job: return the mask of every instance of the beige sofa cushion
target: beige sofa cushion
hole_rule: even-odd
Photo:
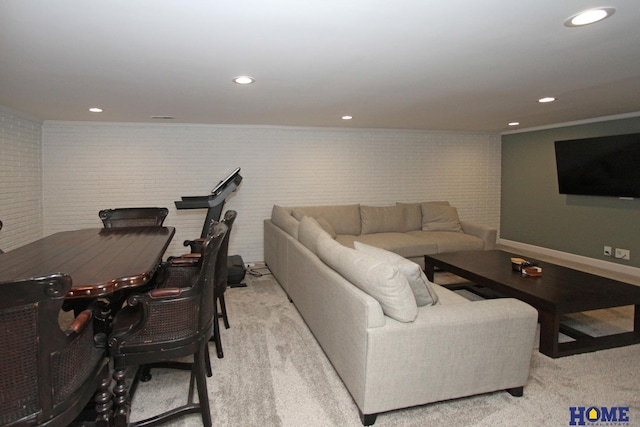
[[[368,234],[388,232],[404,232],[406,227],[406,209],[401,206],[366,206],[360,205],[361,227],[361,234]]]
[[[415,298],[408,282],[404,275],[396,268],[367,254],[344,246],[332,239],[325,233],[318,236],[317,248],[319,258],[354,285],[377,300],[380,304],[384,314],[400,322],[413,322],[417,315],[417,306]]]
[[[429,202],[405,203],[397,202],[396,204],[405,208],[407,217],[404,231],[422,230],[422,209],[421,207],[422,203],[443,205],[448,206],[450,202],[446,201],[431,201]]]
[[[320,235],[324,235],[330,238],[331,237],[321,226],[316,219],[304,215],[300,221],[298,232],[298,240],[306,247],[315,254],[317,254],[317,243]]]
[[[393,252],[406,258],[417,257],[438,252],[438,247],[436,242],[427,240],[410,234],[419,232],[413,231],[406,233],[383,233],[365,234],[358,236],[337,235],[336,240],[347,247],[354,247],[354,242],[358,241]]]
[[[361,232],[361,225],[359,205],[356,204],[352,205],[318,206],[297,207],[292,209],[292,213],[295,218],[299,220],[304,216],[309,216],[315,218],[323,217],[331,226],[336,234],[344,234],[359,235]]]
[[[439,253],[459,251],[470,250],[480,250],[484,249],[484,241],[477,237],[467,234],[459,232],[437,231],[412,231],[407,233],[407,234],[418,239],[424,239],[437,247],[437,251],[433,253]]]
[[[291,215],[290,211],[282,206],[274,205],[272,211],[271,219],[273,223],[284,230],[290,235],[297,239],[298,237],[298,231],[299,221]]]
[[[337,235],[334,230],[330,223],[323,217],[318,217],[316,219],[318,223],[322,228],[325,231],[333,238],[334,238],[334,240]]]
[[[438,296],[433,289],[431,282],[429,281],[419,265],[401,256],[389,251],[372,246],[356,241],[354,244],[355,249],[368,254],[382,261],[385,261],[398,268],[400,272],[404,274],[407,279],[412,290],[418,307],[429,305],[435,305],[438,301]]]
[[[472,301],[455,292],[434,283],[432,287],[438,296],[438,304],[441,305],[466,304],[472,303]]]
[[[442,205],[431,203],[421,203],[422,217],[422,230],[427,231],[449,231],[462,232],[462,229],[456,207]]]
[[[421,207],[420,203],[403,203],[397,202],[396,204],[404,208],[406,217],[405,227],[404,232],[408,231],[419,230],[422,228],[422,218]]]

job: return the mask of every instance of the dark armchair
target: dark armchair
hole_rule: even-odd
[[[149,367],[179,358],[193,355],[194,361],[191,367],[191,380],[186,404],[139,422],[145,425],[156,425],[185,414],[200,412],[204,426],[211,426],[211,420],[206,381],[206,346],[213,332],[214,307],[213,300],[217,255],[228,228],[223,224],[214,224],[203,246],[202,266],[195,275],[180,276],[167,272],[164,278],[165,287],[154,289],[144,294],[131,295],[127,300],[127,305],[115,316],[109,344],[114,364],[114,378],[116,382],[114,389],[114,420],[116,426],[126,425],[129,413],[130,397],[135,391],[145,366]],[[137,373],[127,394],[125,375],[127,366],[138,366]],[[199,403],[194,403],[191,388],[195,380],[197,388]]]
[[[95,345],[90,310],[81,312],[64,332],[60,329],[58,318],[63,300],[72,285],[70,276],[58,274],[50,276],[12,282],[0,283],[0,381],[0,425],[5,426],[31,425],[68,426],[81,414],[96,392],[97,425],[109,425],[110,403],[108,361],[104,348]]]
[[[147,226],[162,226],[169,210],[165,207],[134,207],[130,208],[105,209],[99,211],[99,216],[103,223],[104,228],[142,227]],[[110,311],[113,316],[119,309],[128,295],[128,292],[119,292],[109,297],[109,307],[104,309]],[[157,279],[155,277],[150,280],[148,285],[138,291],[148,290],[153,287],[154,283]],[[80,303],[76,302],[73,305],[75,311]],[[79,308],[84,308],[81,304]]]
[[[99,216],[102,221],[105,228],[129,227],[138,226],[162,226],[164,221],[168,214],[168,209],[163,207],[144,207],[140,208],[127,208],[107,209],[99,211]]]
[[[219,323],[218,319],[222,318],[226,329],[230,327],[228,319],[224,295],[227,288],[228,274],[228,252],[229,240],[232,226],[237,216],[237,211],[230,210],[225,213],[224,219],[222,221],[228,228],[227,234],[223,240],[218,254],[214,292],[214,308],[215,312],[214,331],[212,339],[215,342],[218,358],[223,358],[223,352],[220,333]]]
[[[234,210],[227,210],[221,222],[225,224],[228,228],[227,234],[223,240],[217,258],[216,265],[214,295],[214,304],[216,315],[216,320],[214,324],[214,333],[211,340],[215,342],[218,358],[224,357],[221,341],[219,322],[217,319],[222,319],[226,329],[230,327],[228,319],[224,295],[227,288],[228,276],[228,253],[229,241],[233,225],[237,217],[237,212]],[[190,246],[192,252],[169,260],[169,265],[174,267],[179,266],[195,266],[199,265],[203,239],[199,238],[191,241],[184,241],[185,246]]]

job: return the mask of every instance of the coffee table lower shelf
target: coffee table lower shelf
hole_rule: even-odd
[[[625,332],[601,336],[592,336],[569,326],[563,325],[557,315],[539,310],[540,336],[539,351],[544,354],[554,358],[612,348],[636,344],[640,343],[640,334],[637,327],[631,332]],[[569,336],[573,341],[560,343],[559,341],[559,333]],[[639,305],[635,305],[634,310],[635,324],[638,324]]]
[[[518,255],[500,251],[468,251],[433,255],[425,255],[425,272],[429,280],[433,281],[435,269],[445,270],[473,282],[441,286],[453,290],[465,289],[484,298],[513,297],[528,303],[538,310],[540,327],[539,351],[547,356],[555,358],[640,343],[640,287],[548,263],[539,263],[543,268],[543,276],[536,278],[526,278],[517,273],[511,272],[510,258]],[[562,316],[567,314],[630,305],[634,305],[633,324],[633,331],[601,336],[592,336],[562,323]],[[589,287],[593,293],[601,292],[601,303],[585,300],[580,289],[567,289],[576,282]],[[573,341],[559,342],[560,333],[570,337]],[[562,292],[549,292],[554,288]]]

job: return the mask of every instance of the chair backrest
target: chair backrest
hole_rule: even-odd
[[[105,355],[105,351],[94,346],[90,310],[85,313],[87,327],[78,331],[63,332],[59,327],[58,316],[64,299],[72,284],[71,279],[68,275],[57,274],[49,276],[17,281],[0,283],[0,358],[0,425],[14,424],[37,425],[47,422],[51,425],[67,425],[80,413],[95,391],[107,368],[108,359]]]
[[[113,355],[117,358],[122,354],[131,361],[136,353],[140,356],[139,363],[144,364],[150,352],[163,352],[168,358],[185,356],[192,353],[192,349],[203,340],[208,340],[212,334],[214,313],[213,296],[215,280],[216,257],[227,231],[227,226],[221,223],[214,223],[204,243],[200,267],[168,267],[167,281],[166,286],[161,286],[146,293],[130,295],[126,305],[115,317],[113,330],[108,342]],[[194,275],[174,275],[174,271],[180,272],[182,270],[198,270]],[[124,327],[120,328],[120,318],[124,319]],[[132,328],[128,325],[135,320],[135,324]],[[126,312],[126,316],[121,315]]]
[[[230,236],[232,227],[237,217],[237,212],[233,210],[227,210],[222,221],[228,228],[227,232],[221,244],[220,251],[219,249],[216,264],[216,281],[214,293],[219,294],[224,292],[227,288],[228,272],[228,249]]]
[[[228,234],[228,225],[221,223],[214,223],[209,232],[203,246],[200,272],[193,287],[201,287],[200,326],[206,328],[213,328],[213,319],[215,314],[214,297],[214,293],[217,277],[216,273],[218,262],[218,255],[222,244]],[[211,337],[207,336],[207,340]]]
[[[140,208],[127,208],[107,209],[99,211],[99,216],[102,221],[105,228],[134,227],[135,226],[162,226],[164,221],[168,214],[168,209],[164,207],[144,207]]]

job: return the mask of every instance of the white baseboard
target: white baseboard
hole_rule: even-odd
[[[628,266],[602,260],[587,257],[564,252],[537,246],[500,238],[497,243],[508,248],[518,249],[531,252],[554,257],[571,262],[588,265],[605,270],[628,275],[640,278],[640,268]]]

